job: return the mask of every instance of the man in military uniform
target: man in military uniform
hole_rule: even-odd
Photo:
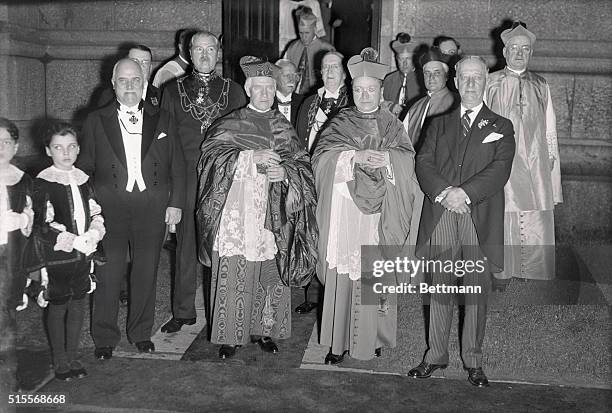
[[[191,39],[190,52],[193,68],[191,72],[166,84],[162,101],[162,108],[168,112],[168,128],[175,131],[181,142],[186,162],[186,201],[183,219],[177,227],[177,249],[173,304],[173,318],[162,327],[162,332],[172,333],[178,331],[184,324],[192,325],[196,322],[195,297],[197,282],[198,264],[196,250],[195,210],[197,187],[197,164],[200,154],[200,146],[209,127],[215,120],[245,105],[247,101],[242,87],[230,79],[223,78],[214,71],[219,55],[220,42],[211,32],[202,31],[194,34]]]

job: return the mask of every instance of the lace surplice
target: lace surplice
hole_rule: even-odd
[[[336,268],[337,273],[348,274],[350,279],[357,280],[361,277],[361,245],[377,245],[379,241],[378,229],[380,218],[380,213],[368,215],[362,213],[353,201],[346,183],[353,180],[353,169],[352,160],[356,150],[350,150],[341,152],[338,158],[334,180],[327,250],[327,260],[330,269]]]
[[[232,184],[221,216],[221,220],[213,249],[219,252],[219,256],[229,256],[242,255],[249,261],[266,261],[274,258],[277,250],[273,233],[264,228],[267,205],[268,191],[268,182],[266,176],[257,172],[256,165],[253,161],[253,150],[240,151]]]

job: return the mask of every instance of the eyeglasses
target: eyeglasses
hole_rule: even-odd
[[[342,66],[335,64],[332,65],[324,65],[322,66],[321,71],[329,71],[333,70],[336,71],[340,71]]]
[[[132,60],[139,64],[140,65],[149,65],[151,64],[151,60],[147,60],[141,59],[132,58],[131,60]]]
[[[527,45],[522,45],[522,46],[514,44],[512,45],[510,45],[509,48],[510,51],[515,53],[519,51],[520,50],[525,53],[530,53],[532,49],[531,50],[531,46]]]
[[[297,73],[292,73],[294,74],[282,74],[281,77],[282,79],[290,81],[291,80],[296,81],[294,82],[299,82],[299,81],[301,78],[301,74]]]
[[[443,76],[445,74],[442,72],[435,71],[437,72],[423,72],[424,77],[427,78],[439,78]]]
[[[368,93],[372,94],[376,92],[376,91],[380,89],[376,87],[366,87],[368,88],[360,87],[353,87],[352,89],[354,93],[358,93],[359,94],[367,92]]]

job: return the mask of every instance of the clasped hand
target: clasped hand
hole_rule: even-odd
[[[253,156],[253,162],[266,168],[266,176],[270,182],[278,182],[283,181],[286,177],[286,172],[283,166],[280,165],[281,157],[274,150],[268,149],[263,149],[259,150],[255,150]]]
[[[366,167],[373,168],[373,169],[383,167],[389,164],[388,152],[369,149],[365,149],[367,150],[356,151],[353,159],[355,163],[360,164]]]
[[[448,210],[460,214],[470,213],[470,208],[466,201],[468,200],[468,196],[462,188],[456,187],[453,187],[446,189],[442,192],[443,198],[441,201],[442,206]]]
[[[73,248],[87,256],[91,254],[96,251],[97,247],[98,241],[91,236],[91,235],[86,232],[86,233],[76,236],[73,242]]]
[[[180,222],[182,215],[182,211],[180,208],[172,207],[167,207],[165,215],[165,223],[168,225],[176,225]]]

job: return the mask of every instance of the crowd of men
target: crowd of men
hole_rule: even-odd
[[[199,273],[203,273],[209,340],[219,346],[219,358],[231,358],[241,346],[254,341],[267,353],[278,353],[277,340],[291,336],[291,287],[306,287],[306,301],[295,309],[301,315],[318,306],[309,300],[307,287],[312,281],[322,284],[320,343],[330,347],[324,363],[339,364],[346,355],[365,360],[381,356],[383,347],[395,347],[397,323],[397,295],[381,293],[373,303],[361,302],[366,295],[361,256],[363,245],[413,247],[414,258],[487,261],[486,275],[475,270],[460,278],[442,269],[426,274],[431,285],[479,286],[483,294],[465,294],[461,355],[471,383],[481,387],[489,384],[481,365],[488,290],[506,288],[511,279],[549,279],[554,277],[554,205],[562,201],[554,113],[546,80],[527,69],[536,37],[520,23],[501,33],[507,67],[490,75],[484,58],[464,54],[456,40],[441,35],[422,56],[413,56],[414,44],[407,33],[400,33],[392,44],[398,69],[390,74],[387,66],[378,62],[378,52],[370,47],[348,60],[330,44],[316,36],[316,17],[307,11],[298,13],[299,38],[289,44],[283,58],[274,63],[247,55],[239,61],[247,80],[243,86],[215,72],[221,44],[212,32],[184,30],[179,36],[179,55],[159,69],[151,84],[151,49],[137,45],[113,68],[112,87],[100,98],[100,107],[85,119],[77,165],[90,176],[105,217],[107,232],[103,244],[108,263],[100,267],[91,325],[97,359],[110,359],[121,337],[117,318],[128,247],[130,252],[128,338],[140,352],[155,352],[152,339],[157,267],[167,225],[176,228],[177,244],[171,320],[161,327],[163,333],[173,333],[196,322],[195,300]],[[428,348],[421,364],[410,371],[411,377],[424,378],[448,364],[448,343],[454,300],[453,294],[435,293],[430,296]],[[427,90],[419,91],[420,75]]]

